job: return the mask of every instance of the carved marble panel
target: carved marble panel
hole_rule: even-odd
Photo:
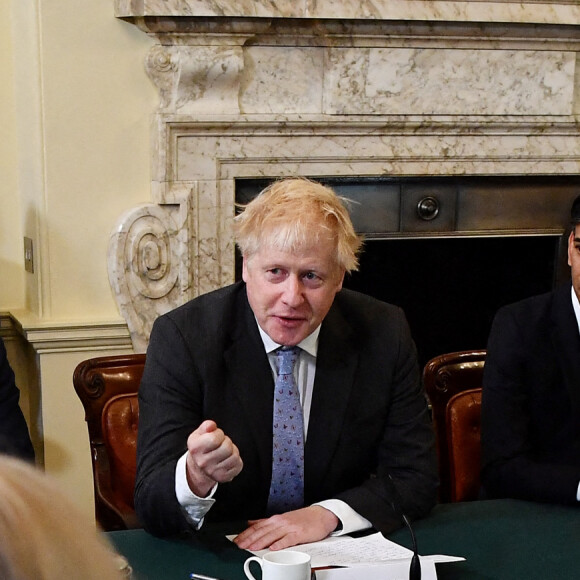
[[[225,113],[239,113],[239,105],[238,101],[242,76],[244,55],[241,47],[227,45],[223,46],[173,46],[157,45],[150,51],[146,63],[147,72],[159,89],[161,100],[160,109],[187,114],[221,111]]]
[[[444,115],[541,115],[548,111],[553,115],[568,115],[572,112],[575,65],[576,56],[573,52],[537,51],[426,49],[388,48],[382,49],[349,49],[329,49],[325,78],[326,112],[330,114],[357,114],[362,110],[374,114],[410,115],[420,110],[422,114]]]

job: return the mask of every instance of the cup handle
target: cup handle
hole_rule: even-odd
[[[261,558],[253,556],[252,556],[245,561],[244,566],[244,571],[246,575],[247,578],[251,580],[256,580],[256,579],[252,574],[250,570],[250,563],[253,561],[257,562],[260,566],[261,568],[262,561],[261,563]]]

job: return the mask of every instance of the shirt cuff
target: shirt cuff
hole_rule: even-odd
[[[216,483],[206,498],[201,498],[192,492],[188,485],[186,471],[186,462],[187,452],[177,462],[175,474],[175,491],[177,499],[184,511],[187,520],[197,531],[202,527],[205,516],[216,501],[213,496],[217,488],[218,484]]]
[[[329,535],[334,536],[339,536],[371,528],[372,524],[365,518],[360,515],[342,500],[334,499],[329,499],[314,504],[329,510],[340,520],[342,527]]]

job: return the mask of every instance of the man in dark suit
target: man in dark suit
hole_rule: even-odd
[[[580,497],[580,303],[580,195],[572,206],[572,230],[568,238],[568,262],[571,267],[572,282],[547,294],[533,297],[503,308],[497,314],[490,333],[483,383],[482,410],[482,481],[485,494],[490,497],[506,497],[565,504],[576,504]]]
[[[27,425],[18,403],[20,394],[15,382],[15,377],[8,360],[5,346],[3,341],[0,337],[0,452],[19,457],[28,460],[34,460],[34,450],[30,438]]]
[[[433,434],[421,384],[415,349],[404,315],[399,308],[342,288],[344,273],[355,269],[361,242],[340,199],[330,189],[304,179],[290,179],[274,183],[253,200],[235,220],[234,233],[243,257],[243,281],[197,298],[158,319],[152,331],[139,396],[140,414],[135,507],[143,525],[154,534],[165,535],[200,527],[207,513],[207,520],[248,520],[248,528],[237,537],[236,543],[244,549],[279,548],[319,540],[333,533],[346,533],[374,526],[385,533],[402,525],[391,504],[396,503],[411,519],[426,515],[435,502],[437,481]],[[275,514],[269,507],[273,454],[273,415],[277,349],[297,345],[301,348],[293,377],[297,379],[304,422],[303,499],[295,509]],[[394,498],[391,481],[401,497]]]

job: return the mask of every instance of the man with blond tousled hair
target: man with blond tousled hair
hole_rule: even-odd
[[[234,541],[244,549],[282,548],[373,527],[386,533],[402,525],[392,506],[395,501],[410,518],[423,517],[435,503],[437,482],[433,438],[414,347],[404,314],[399,308],[341,287],[346,273],[357,269],[361,239],[356,235],[344,203],[330,188],[306,179],[296,178],[277,181],[252,200],[234,220],[234,235],[243,258],[242,281],[197,298],[156,320],[152,331],[139,395],[140,415],[135,506],[144,526],[155,535],[168,535],[200,528],[205,521],[246,520],[247,527]],[[272,476],[274,387],[277,349],[299,346],[295,373],[304,419],[304,462],[303,501],[296,509],[274,514],[267,508]],[[391,479],[401,498],[393,498]]]

